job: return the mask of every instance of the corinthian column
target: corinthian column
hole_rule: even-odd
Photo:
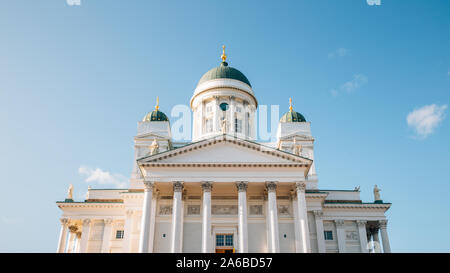
[[[248,235],[247,212],[247,198],[246,198],[248,183],[246,182],[237,182],[236,184],[238,191],[238,213],[239,225],[238,229],[239,233],[239,253],[248,253]]]
[[[86,253],[88,249],[88,244],[90,229],[91,220],[89,219],[84,219],[83,221],[82,228],[81,239],[79,249],[79,253]]]
[[[382,239],[383,251],[385,253],[391,253],[391,250],[388,236],[387,231],[387,220],[381,220],[380,222],[379,220],[381,235]]]
[[[277,253],[280,251],[279,242],[279,237],[278,218],[277,211],[276,188],[277,186],[275,182],[267,182],[266,185],[268,193],[268,212],[267,219],[269,222],[269,233],[270,247],[269,251],[273,253]]]
[[[344,220],[335,220],[336,226],[338,243],[339,253],[345,253],[346,247],[346,239],[345,228],[345,224]]]
[[[318,244],[318,252],[321,253],[325,253],[326,251],[326,247],[324,237],[324,232],[322,216],[323,216],[323,211],[314,211],[316,227],[317,240]]]
[[[173,192],[174,190],[173,198],[172,221],[172,230],[171,253],[181,253],[181,245],[182,217],[182,197],[183,183],[179,181],[173,183]]]
[[[144,194],[143,209],[142,211],[141,226],[139,246],[139,253],[148,253],[149,251],[150,224],[152,209],[152,200],[153,186],[153,182],[144,181],[144,187],[145,185]]]
[[[367,221],[363,221],[359,220],[357,222],[359,234],[360,244],[362,254],[363,253],[368,253],[368,245],[367,238],[366,225]]]
[[[108,218],[104,219],[104,227],[102,245],[102,253],[109,253],[110,249],[110,243],[112,235],[112,224],[113,220],[111,218]]]
[[[308,222],[307,215],[307,211],[305,194],[306,184],[303,182],[297,182],[296,184],[298,213],[298,217],[300,230],[301,240],[301,249],[303,253],[309,253],[310,251],[310,238]]]
[[[202,184],[203,194],[202,217],[202,253],[208,253],[212,251],[210,251],[211,239],[211,197],[212,183],[210,182],[203,182]]]
[[[66,218],[62,218],[61,220],[60,218],[61,225],[59,241],[58,242],[57,253],[64,253],[66,244],[67,233],[68,227],[67,228],[68,219]]]

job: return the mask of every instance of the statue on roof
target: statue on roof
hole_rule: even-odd
[[[67,200],[68,199],[73,199],[73,186],[74,185],[70,184],[68,190]]]
[[[374,200],[377,201],[381,201],[380,193],[381,189],[378,188],[376,184],[374,187],[373,193],[374,191]]]

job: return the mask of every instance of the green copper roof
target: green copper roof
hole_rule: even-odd
[[[210,70],[203,75],[198,83],[198,85],[199,85],[204,82],[211,80],[218,79],[233,79],[238,80],[247,84],[251,87],[251,85],[249,81],[245,75],[241,72],[233,67],[229,67],[227,62],[222,62],[221,65]]]
[[[297,112],[293,111],[290,111],[286,113],[281,117],[280,122],[284,123],[287,122],[306,122],[306,120],[303,115]]]
[[[169,121],[169,120],[166,115],[162,112],[158,110],[154,110],[154,111],[148,113],[143,119],[144,122],[155,121]]]

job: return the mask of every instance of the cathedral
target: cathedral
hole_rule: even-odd
[[[64,201],[58,201],[57,205],[62,212],[57,253],[108,253],[127,252],[150,253],[294,253],[389,253],[390,249],[385,212],[392,206],[380,199],[380,189],[375,185],[373,202],[362,202],[359,187],[351,190],[323,189],[319,187],[314,158],[314,138],[311,132],[311,123],[300,113],[295,111],[291,100],[289,109],[279,120],[276,142],[258,142],[256,135],[256,113],[258,106],[256,95],[248,78],[237,69],[228,65],[224,47],[219,66],[211,69],[201,77],[190,100],[193,121],[192,142],[178,142],[173,139],[169,119],[159,108],[159,104],[137,124],[137,133],[134,139],[134,157],[133,168],[127,189],[97,189],[89,187],[85,200],[74,200],[71,185]]]

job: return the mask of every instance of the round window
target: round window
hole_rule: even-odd
[[[222,111],[227,111],[229,107],[230,106],[226,103],[222,103],[219,105]]]

